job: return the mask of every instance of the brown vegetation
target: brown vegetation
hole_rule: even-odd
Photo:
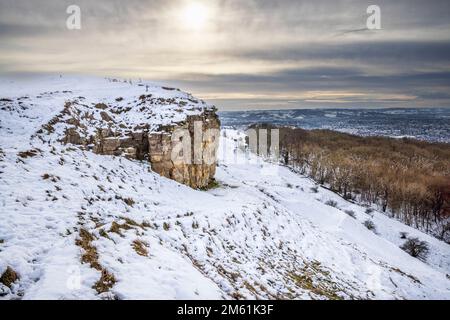
[[[41,152],[41,150],[37,149],[30,149],[30,150],[18,152],[18,156],[22,158],[27,158],[36,156],[37,154]]]
[[[145,242],[141,240],[137,239],[133,241],[132,246],[136,253],[139,255],[147,257],[148,255],[148,251],[147,249],[149,245]]]
[[[84,229],[80,229],[79,233],[79,237],[76,241],[76,245],[80,247],[84,250],[84,253],[82,254],[81,261],[90,265],[90,267],[95,269],[101,272],[101,276],[99,280],[95,283],[93,287],[98,293],[102,293],[107,292],[113,287],[116,282],[114,275],[110,273],[99,263],[98,258],[99,258],[98,254],[97,249],[92,243],[95,239],[93,235]]]
[[[18,275],[12,268],[8,266],[4,273],[0,276],[0,283],[1,283],[10,288],[11,288],[12,284],[18,280],[19,280],[19,276]]]
[[[410,139],[398,139],[383,137],[363,137],[327,130],[314,130],[308,131],[297,128],[280,128],[280,158],[281,162],[310,177],[319,183],[342,195],[346,199],[358,201],[369,204],[377,204],[383,212],[401,220],[407,224],[433,234],[439,238],[450,242],[450,144],[432,143]]]

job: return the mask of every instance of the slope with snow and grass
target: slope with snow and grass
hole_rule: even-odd
[[[58,77],[24,82],[1,80],[0,141],[0,275],[11,269],[17,278],[11,283],[0,285],[1,299],[273,299],[450,299],[450,246],[375,211],[367,215],[366,208],[348,202],[284,167],[269,163],[246,151],[243,134],[230,130],[222,133],[216,177],[217,186],[207,191],[195,190],[160,176],[152,171],[148,162],[95,154],[74,145],[57,143],[60,131],[49,132],[48,139],[38,139],[36,132],[62,110],[67,99],[79,96],[96,103],[122,97],[131,99],[146,92],[147,86],[99,79]],[[430,253],[425,262],[411,257],[398,247],[405,241],[399,237],[402,231],[429,243]],[[154,95],[188,95],[176,90],[168,90],[148,85]],[[367,220],[373,221],[377,230],[370,230],[362,224]]]

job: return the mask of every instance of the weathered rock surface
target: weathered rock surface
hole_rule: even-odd
[[[198,116],[188,116],[186,121],[168,126],[161,127],[157,132],[139,131],[131,132],[124,136],[117,136],[113,131],[105,129],[98,130],[93,141],[93,151],[98,154],[122,156],[133,159],[144,160],[150,161],[153,170],[159,174],[166,177],[195,188],[206,188],[214,176],[216,167],[216,154],[219,140],[218,131],[220,128],[220,122],[215,112],[206,112]],[[191,142],[190,155],[191,162],[180,161],[174,160],[174,147],[178,142],[172,134],[178,130],[186,130],[189,134]],[[195,153],[193,142],[195,138],[194,131],[194,122],[201,122],[201,158],[196,162],[194,161]],[[74,135],[69,132],[68,141]]]
[[[42,131],[53,132],[55,128],[62,125],[63,137],[59,142],[81,145],[87,149],[99,154],[107,155],[122,156],[132,159],[150,161],[152,170],[161,175],[194,188],[206,188],[213,179],[216,168],[216,156],[219,140],[220,122],[216,113],[216,108],[189,96],[183,97],[164,98],[149,94],[132,99],[116,99],[108,103],[97,103],[91,106],[84,104],[82,99],[67,102],[63,111],[46,125]]]
[[[148,136],[149,150],[149,159],[152,165],[153,170],[159,174],[195,188],[206,188],[214,176],[216,168],[216,155],[219,139],[218,132],[220,127],[220,123],[217,116],[214,112],[206,112],[199,116],[189,116],[185,122],[163,130],[157,133],[153,133]],[[191,154],[187,157],[191,160],[189,164],[182,160],[178,161],[173,159],[174,151],[174,139],[173,132],[176,130],[186,130],[189,134],[191,143],[188,151]],[[200,142],[198,145],[200,149],[196,153],[194,126],[196,122],[201,124],[201,131]]]

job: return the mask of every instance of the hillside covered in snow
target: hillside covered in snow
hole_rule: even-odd
[[[0,299],[450,299],[450,245],[377,212],[347,201],[286,167],[264,161],[246,149],[244,134],[231,130],[222,130],[218,152],[215,184],[206,190],[195,189],[157,174],[148,161],[116,155],[97,154],[84,145],[62,142],[68,124],[42,131],[54,117],[63,112],[67,101],[77,101],[92,117],[85,125],[86,137],[92,129],[89,125],[102,119],[102,108],[95,108],[96,104],[103,103],[115,111],[137,106],[142,95],[152,95],[140,111],[129,113],[111,112],[118,130],[144,123],[151,129],[178,122],[212,107],[182,91],[139,82],[134,83],[83,77],[49,77],[26,80],[0,79]],[[424,261],[412,257],[399,247],[403,244],[402,233],[428,243],[430,253]],[[367,228],[367,220],[372,222],[373,228]]]

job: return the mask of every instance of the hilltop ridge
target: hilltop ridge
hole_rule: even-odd
[[[0,299],[446,299],[450,299],[450,245],[387,217],[376,210],[368,212],[365,207],[349,202],[284,166],[268,162],[247,151],[243,134],[234,130],[222,130],[218,150],[214,186],[206,190],[198,190],[157,174],[150,162],[120,155],[95,153],[88,145],[62,142],[67,128],[65,123],[55,124],[53,130],[37,132],[64,110],[65,102],[83,95],[87,110],[101,116],[96,104],[113,102],[117,98],[138,97],[146,91],[146,86],[100,79],[57,78],[22,83],[2,80],[0,90],[0,195]],[[413,258],[399,247],[404,243],[401,232],[428,242],[430,253],[425,261]],[[149,92],[156,97],[171,99],[175,96],[188,97],[184,92],[149,86]],[[161,119],[160,124],[173,123],[173,119]],[[115,123],[125,119],[113,113]],[[376,227],[370,229],[365,225],[368,219]],[[184,116],[174,111],[173,118]],[[94,129],[86,122],[87,132]],[[210,108],[199,101],[199,107]]]

